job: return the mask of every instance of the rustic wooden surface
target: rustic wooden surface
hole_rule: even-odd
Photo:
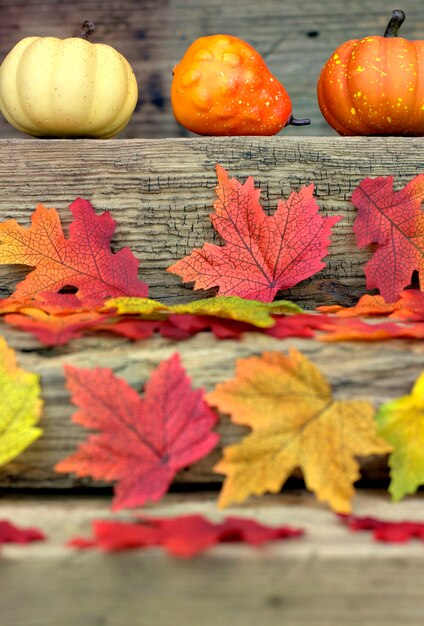
[[[279,340],[256,333],[247,334],[241,341],[217,340],[207,332],[186,341],[174,341],[158,338],[132,343],[126,340],[102,337],[89,337],[75,341],[63,348],[41,348],[35,339],[17,330],[3,326],[0,330],[10,345],[18,350],[19,363],[24,368],[40,374],[45,405],[41,422],[45,434],[14,461],[0,468],[0,487],[62,488],[98,484],[86,479],[78,481],[70,475],[54,473],[53,466],[74,450],[76,445],[86,438],[87,431],[69,420],[74,410],[65,387],[63,365],[67,363],[81,368],[101,366],[112,368],[114,372],[140,391],[151,372],[161,361],[178,351],[195,387],[202,387],[210,391],[217,383],[232,378],[236,359],[259,354],[270,349],[286,353],[290,347],[295,347],[311,358],[330,380],[337,398],[366,399],[377,405],[410,392],[413,383],[423,369],[424,343],[397,340],[375,344],[351,343],[326,344],[310,339],[295,339]],[[177,482],[219,483],[223,477],[211,471],[220,456],[222,447],[239,440],[249,429],[231,424],[228,416],[223,416],[217,428],[221,438],[220,444],[208,457],[177,475]],[[384,456],[361,460],[363,475],[370,480],[381,480],[389,476]]]
[[[77,552],[63,545],[72,535],[90,536],[91,520],[102,517],[110,518],[109,502],[101,499],[30,498],[2,501],[1,515],[23,526],[37,525],[48,535],[49,541],[25,546],[2,546],[0,574],[0,611],[4,624],[16,626],[123,626],[168,626],[172,623],[188,626],[258,626],[331,626],[422,626],[424,619],[424,599],[422,591],[422,573],[424,565],[424,547],[418,543],[387,545],[374,542],[368,533],[352,533],[345,529],[333,513],[317,505],[313,499],[300,493],[263,499],[261,507],[249,505],[232,509],[230,514],[252,517],[269,525],[286,524],[304,528],[307,534],[301,539],[269,544],[258,549],[236,544],[219,545],[193,560],[185,561],[169,557],[159,549],[137,550],[107,555],[93,551]],[[362,492],[355,500],[355,510],[358,515],[370,514],[391,519],[422,519],[423,498],[417,496],[394,506],[380,493]],[[169,497],[147,514],[172,515],[199,512],[213,519],[219,519],[212,496]]]
[[[397,189],[424,169],[424,138],[250,138],[224,138],[156,140],[0,140],[0,176],[2,192],[0,196],[0,221],[13,217],[23,224],[30,224],[30,215],[38,202],[57,207],[64,223],[69,224],[71,214],[66,207],[78,196],[90,199],[98,212],[109,209],[118,223],[113,243],[116,250],[128,244],[140,260],[140,274],[150,286],[150,296],[169,302],[205,297],[205,291],[193,291],[191,285],[183,285],[180,278],[165,271],[172,263],[206,241],[220,243],[210,223],[216,180],[215,166],[218,162],[241,181],[251,174],[262,189],[262,203],[267,210],[274,213],[278,197],[287,197],[292,190],[313,182],[316,187],[316,196],[323,215],[342,215],[344,219],[335,226],[326,268],[315,276],[281,295],[310,307],[326,303],[352,304],[365,289],[364,266],[371,254],[369,249],[358,249],[352,227],[356,212],[349,200],[354,189],[364,177],[394,174]],[[23,271],[0,266],[0,297],[10,292]]]
[[[357,0],[341,3],[337,0],[303,0],[263,0],[259,3],[252,0],[232,0],[230,4],[219,0],[125,0],[119,2],[94,0],[76,0],[70,4],[59,0],[0,0],[0,61],[19,40],[27,36],[54,36],[65,39],[77,32],[82,21],[89,18],[98,25],[91,41],[106,43],[115,47],[128,58],[134,69],[139,83],[140,96],[135,114],[121,137],[167,137],[188,136],[187,132],[173,118],[169,97],[173,66],[180,60],[190,43],[200,36],[223,32],[235,35],[249,42],[262,54],[269,68],[285,86],[292,99],[295,115],[299,117],[310,117],[313,123],[309,127],[284,129],[284,135],[326,135],[334,134],[321,115],[316,98],[316,84],[322,66],[338,45],[349,39],[383,34],[394,5],[385,0]],[[424,7],[421,0],[403,0],[402,7],[408,17],[402,29],[403,36],[410,39],[423,39]],[[0,118],[0,137],[17,137],[21,135]]]

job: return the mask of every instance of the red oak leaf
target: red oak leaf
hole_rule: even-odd
[[[18,298],[37,295],[41,292],[57,292],[66,286],[77,287],[79,300],[85,305],[101,303],[107,298],[129,295],[143,297],[147,295],[147,285],[137,278],[138,261],[127,247],[114,254],[110,251],[110,243],[116,224],[107,211],[101,215],[95,215],[92,205],[88,201],[78,198],[69,207],[75,219],[69,228],[69,239],[65,238],[57,211],[39,204],[32,216],[32,225],[28,228],[23,228],[13,219],[0,224],[0,264],[17,264],[35,267],[25,279],[17,285],[14,296]]]
[[[215,213],[210,217],[214,228],[226,242],[222,247],[205,243],[202,249],[196,249],[188,256],[169,267],[168,271],[180,275],[185,282],[195,281],[195,289],[207,289],[218,286],[218,295],[234,295],[266,302],[272,301],[278,291],[290,288],[319,271],[326,265],[321,260],[327,253],[332,226],[339,221],[341,217],[323,217],[318,214],[318,206],[313,196],[313,184],[292,193],[287,201],[279,200],[275,214],[268,217],[259,203],[260,190],[255,190],[252,176],[243,185],[235,179],[229,179],[226,171],[217,164],[218,185],[216,190],[218,197],[214,204]]]
[[[220,542],[242,542],[257,546],[269,541],[300,537],[304,532],[300,529],[292,528],[287,526],[273,527],[265,526],[253,520],[241,518],[231,517],[220,523],[214,523],[199,515],[188,515],[172,518],[143,518],[137,523],[118,521],[97,520],[93,524],[94,539],[88,539],[74,538],[69,542],[71,546],[82,549],[96,547],[106,551],[114,551],[155,546],[162,546],[170,555],[186,558],[192,557]]]
[[[80,409],[73,415],[73,421],[101,433],[89,436],[87,441],[79,446],[75,454],[60,462],[55,469],[59,472],[73,472],[80,476],[86,476],[109,481],[117,481],[113,510],[144,505],[148,500],[157,501],[164,495],[177,471],[201,459],[214,448],[219,436],[211,431],[217,420],[217,416],[203,400],[203,389],[193,390],[177,353],[176,354],[161,363],[146,383],[144,397],[140,397],[125,381],[116,377],[110,369],[100,368],[83,370],[70,366],[65,366],[68,387],[71,392],[73,401]]]
[[[371,517],[358,517],[351,515],[347,516],[341,516],[342,521],[353,531],[372,531],[374,540],[393,543],[404,543],[414,538],[424,541],[424,522],[406,521],[387,521]]]
[[[359,248],[374,243],[379,245],[365,267],[367,289],[378,288],[385,301],[389,303],[396,302],[402,290],[410,284],[413,271],[418,270],[421,284],[424,284],[424,212],[421,207],[424,196],[424,174],[419,174],[402,189],[396,193],[393,189],[393,176],[362,180],[352,195],[352,202],[359,211],[354,224],[354,228]]]
[[[41,541],[45,539],[44,533],[35,528],[20,528],[6,520],[0,520],[0,544],[9,543],[15,543],[24,544],[36,541]]]

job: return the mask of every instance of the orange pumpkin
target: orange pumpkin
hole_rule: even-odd
[[[410,41],[397,36],[398,31],[405,18],[404,11],[394,10],[384,36],[370,36],[360,40],[351,40],[342,44],[325,64],[318,81],[318,100],[321,111],[327,122],[341,135],[391,135],[424,136],[424,41]]]
[[[171,100],[174,114],[178,122],[190,131],[203,135],[272,135],[278,133],[287,124],[298,125],[310,124],[310,120],[304,119],[299,120],[293,117],[291,101],[283,85],[272,75],[261,56],[252,46],[236,37],[229,35],[218,34],[197,39],[186,51],[181,61],[174,67],[171,94]]]

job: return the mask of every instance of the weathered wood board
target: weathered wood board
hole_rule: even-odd
[[[295,0],[264,0],[260,2],[233,0],[229,3],[218,0],[124,0],[119,2],[92,0],[77,0],[68,4],[58,0],[0,0],[0,61],[19,40],[28,36],[53,36],[64,38],[72,36],[84,20],[90,18],[98,27],[91,40],[112,45],[128,58],[133,67],[139,83],[139,100],[134,116],[121,136],[129,138],[188,136],[188,132],[177,124],[172,113],[170,98],[172,70],[192,41],[199,37],[217,33],[229,33],[246,40],[262,54],[269,68],[284,85],[292,99],[295,116],[312,118],[312,125],[301,129],[289,127],[282,131],[284,136],[327,135],[334,134],[320,113],[316,96],[316,85],[321,68],[338,45],[350,39],[383,34],[394,6],[386,0],[353,0],[342,4],[335,0],[304,0],[301,4]],[[401,30],[402,36],[411,39],[423,39],[424,7],[421,0],[402,0],[402,8],[408,16]],[[0,115],[0,137],[20,137],[20,133],[7,124]]]
[[[254,138],[248,137],[162,140],[0,140],[0,221],[15,217],[21,224],[29,224],[31,212],[38,202],[57,207],[64,223],[69,224],[71,215],[67,207],[78,196],[91,200],[98,212],[108,209],[118,223],[113,243],[116,250],[128,244],[140,260],[140,275],[150,286],[150,297],[162,299],[167,302],[183,301],[206,296],[204,291],[193,291],[191,285],[183,285],[180,278],[165,271],[168,266],[206,241],[221,243],[210,223],[216,180],[215,166],[218,162],[243,181],[251,174],[262,189],[262,203],[269,212],[275,211],[277,200],[304,185],[314,183],[318,202],[324,215],[342,215],[343,219],[334,228],[326,269],[282,295],[310,307],[325,303],[352,304],[365,289],[364,266],[371,254],[369,249],[358,249],[352,227],[356,212],[350,200],[353,190],[362,179],[369,176],[394,175],[397,189],[424,169],[424,138]],[[0,296],[8,294],[24,271],[0,267]]]
[[[422,626],[424,619],[424,599],[422,591],[422,573],[424,565],[424,548],[418,543],[387,545],[374,542],[367,533],[350,533],[331,512],[299,492],[286,495],[263,499],[260,507],[249,505],[231,508],[231,514],[252,517],[265,524],[288,524],[305,529],[306,533],[302,539],[272,543],[256,549],[238,544],[217,546],[193,560],[186,561],[169,557],[159,549],[137,550],[107,555],[93,551],[77,552],[63,544],[74,535],[89,537],[92,519],[111,517],[108,500],[86,498],[31,498],[3,501],[1,515],[23,526],[38,526],[47,534],[49,541],[25,546],[2,546],[0,574],[0,613],[4,624],[16,626],[123,626],[168,626],[172,623],[188,626],[258,626],[331,626]],[[364,491],[354,500],[357,515],[371,515],[392,519],[422,519],[423,497],[416,496],[395,506],[378,493]],[[201,513],[213,519],[219,519],[213,496],[167,497],[161,504],[144,512],[155,515],[171,515]]]
[[[236,360],[271,350],[287,353],[290,347],[296,347],[311,359],[324,373],[332,384],[336,398],[369,400],[377,405],[410,392],[413,383],[423,369],[424,357],[424,343],[398,340],[376,344],[352,343],[327,344],[311,339],[295,339],[279,340],[256,333],[247,334],[239,341],[215,339],[210,333],[204,333],[185,341],[174,341],[157,338],[132,343],[127,340],[94,336],[75,341],[63,348],[41,348],[36,340],[26,334],[2,325],[0,331],[10,345],[18,350],[19,363],[24,368],[40,374],[45,405],[41,422],[45,434],[14,461],[0,468],[0,487],[40,487],[68,488],[98,484],[88,479],[78,480],[70,475],[54,473],[54,466],[59,460],[72,453],[77,445],[86,438],[87,430],[70,422],[70,418],[75,409],[71,403],[65,385],[63,364],[71,364],[78,367],[108,367],[140,391],[151,372],[161,361],[178,351],[195,387],[211,390],[217,383],[232,378]],[[221,437],[219,446],[202,461],[179,473],[176,480],[180,482],[205,483],[221,483],[222,477],[211,470],[220,457],[222,448],[241,439],[248,429],[232,424],[227,416],[222,416],[217,429]],[[387,479],[388,471],[385,456],[361,460],[363,476],[371,480]]]

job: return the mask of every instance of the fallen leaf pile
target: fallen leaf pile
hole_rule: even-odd
[[[157,546],[161,546],[171,555],[184,558],[191,558],[218,543],[230,543],[242,542],[256,547],[270,541],[283,540],[300,537],[304,532],[300,529],[284,526],[273,527],[265,526],[251,519],[230,517],[219,523],[213,523],[199,514],[165,518],[142,517],[136,522],[97,520],[93,522],[93,539],[75,538],[70,541],[69,545],[80,549],[84,549],[96,547],[109,552],[137,548],[145,548]]]
[[[291,194],[287,201],[279,201],[276,212],[269,217],[258,202],[260,193],[251,177],[244,184],[230,178],[223,168],[217,165],[218,183],[211,224],[224,241],[222,247],[208,243],[167,268],[198,289],[218,288],[218,296],[185,304],[169,305],[147,298],[148,286],[138,278],[138,261],[127,247],[114,254],[109,247],[116,223],[107,212],[97,216],[89,202],[80,198],[69,206],[74,218],[66,238],[56,210],[38,206],[27,229],[11,219],[0,225],[0,264],[26,265],[32,269],[10,297],[0,301],[0,316],[5,323],[33,334],[43,345],[58,346],[89,333],[113,333],[136,341],[158,335],[178,341],[209,330],[219,339],[238,339],[246,332],[261,332],[277,339],[288,337],[314,337],[322,341],[378,341],[395,338],[424,339],[424,290],[407,288],[414,270],[424,279],[424,214],[421,205],[424,195],[424,174],[420,174],[399,191],[393,191],[393,177],[362,180],[351,199],[358,211],[354,227],[359,247],[376,244],[372,257],[365,267],[368,288],[380,290],[380,295],[365,294],[354,307],[327,306],[309,314],[287,300],[272,302],[278,291],[290,288],[323,268],[332,229],[340,217],[320,217],[311,185]],[[144,386],[143,396],[107,368],[83,369],[65,365],[67,385],[77,409],[72,421],[92,431],[73,454],[56,464],[55,471],[114,483],[113,511],[158,501],[168,490],[177,472],[207,456],[218,444],[216,407],[236,424],[251,427],[251,433],[225,449],[215,471],[226,476],[218,504],[223,507],[255,495],[279,492],[294,470],[301,468],[307,488],[341,515],[351,530],[372,530],[376,539],[395,542],[424,537],[424,523],[387,521],[351,516],[351,502],[359,472],[358,456],[388,455],[391,474],[390,493],[395,501],[415,492],[424,482],[424,373],[417,379],[410,394],[375,407],[363,399],[335,399],[325,375],[302,353],[292,349],[288,355],[273,351],[237,361],[235,379],[220,383],[205,396],[203,389],[193,389],[177,353],[160,363]],[[257,546],[266,541],[299,537],[303,531],[284,526],[270,529],[248,519],[230,518],[215,524],[198,514],[173,518],[137,518],[134,522],[95,520],[92,539],[75,538],[71,543],[76,548],[96,547],[109,551],[138,547],[160,546],[175,556],[190,557],[219,542],[242,541]],[[38,375],[19,369],[14,352],[0,336],[0,466],[13,460],[43,433],[38,424],[42,407]],[[34,529],[22,530],[0,520],[0,543],[41,540],[43,535]]]

